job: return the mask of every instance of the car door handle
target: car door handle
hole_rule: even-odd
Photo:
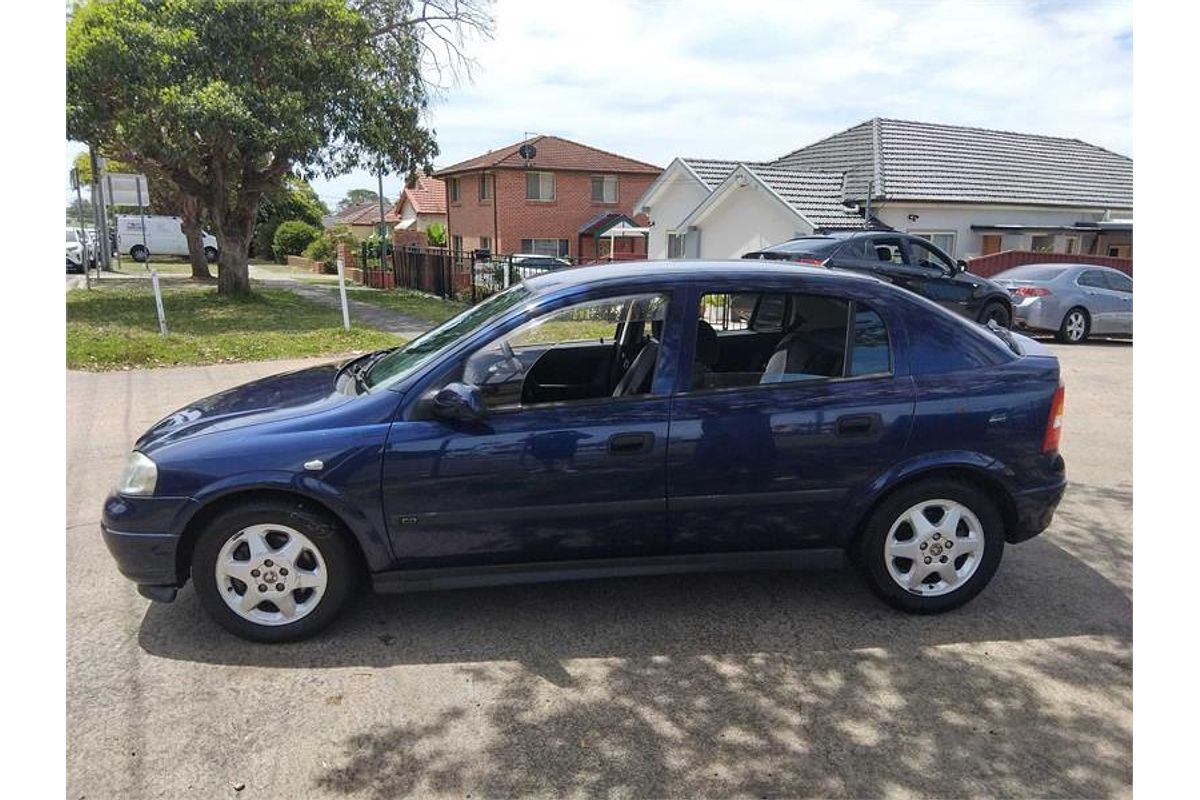
[[[616,455],[630,455],[649,451],[652,447],[654,442],[654,434],[650,432],[636,432],[634,433],[621,433],[612,435],[608,441],[608,448],[610,453]]]
[[[840,436],[859,436],[874,433],[878,426],[880,419],[879,414],[860,414],[839,417],[836,422],[836,433]]]

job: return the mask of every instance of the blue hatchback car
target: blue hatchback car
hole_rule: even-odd
[[[532,278],[484,301],[403,347],[270,377],[197,401],[159,421],[137,441],[119,485],[105,502],[101,531],[120,569],[148,598],[169,602],[190,577],[203,606],[223,627],[247,639],[284,642],[314,633],[333,619],[357,587],[402,591],[569,579],[796,566],[852,558],[881,599],[905,611],[928,614],[961,606],[985,587],[1000,563],[1003,548],[1045,530],[1065,489],[1064,462],[1057,451],[1064,403],[1058,362],[1044,347],[1025,337],[967,321],[923,298],[868,276],[789,264],[685,261],[571,268]]]

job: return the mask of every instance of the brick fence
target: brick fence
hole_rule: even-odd
[[[287,265],[315,273],[322,273],[324,265],[319,261],[290,254],[287,258]]]
[[[969,259],[969,269],[971,273],[984,277],[990,277],[1004,270],[1025,264],[1046,263],[1092,264],[1110,267],[1119,270],[1132,277],[1133,271],[1132,259],[1080,254],[1051,253],[1012,250],[985,256]]]

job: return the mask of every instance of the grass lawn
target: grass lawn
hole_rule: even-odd
[[[438,324],[463,311],[467,306],[461,303],[442,299],[438,297],[406,289],[383,290],[357,287],[347,287],[347,297],[352,300],[369,303],[401,313],[431,324]],[[338,291],[336,287],[331,290],[335,295]]]
[[[148,281],[102,286],[67,293],[67,365],[69,369],[103,370],[337,355],[395,345],[400,341],[395,335],[361,326],[345,332],[338,309],[323,307],[286,290],[258,287],[250,297],[235,299],[218,297],[215,287],[170,281],[162,289],[169,336],[159,336],[152,290]]]

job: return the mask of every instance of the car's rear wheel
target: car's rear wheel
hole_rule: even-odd
[[[219,254],[217,249],[212,247],[206,247],[204,250],[206,261],[211,264],[217,261]]]
[[[195,545],[191,575],[201,603],[215,621],[239,637],[262,642],[286,642],[310,636],[329,624],[343,607],[353,588],[355,562],[339,523],[301,503],[269,502],[252,502],[222,512],[209,522]]]
[[[989,321],[995,321],[997,325],[1008,329],[1011,325],[1011,314],[1006,306],[1000,302],[992,301],[985,304],[981,312],[979,320],[982,324],[987,325]]]
[[[1063,319],[1056,337],[1061,342],[1069,344],[1079,344],[1086,340],[1090,331],[1090,319],[1086,310],[1081,307],[1074,307],[1067,312]]]
[[[149,253],[147,248],[141,245],[136,245],[130,249],[130,255],[136,263],[144,263],[148,261]]]
[[[898,491],[879,506],[871,516],[859,545],[858,560],[873,590],[890,605],[911,613],[937,613],[957,608],[976,596],[990,581],[1000,562],[1004,545],[1003,521],[993,501],[976,487],[960,481],[937,479],[919,482]]]

